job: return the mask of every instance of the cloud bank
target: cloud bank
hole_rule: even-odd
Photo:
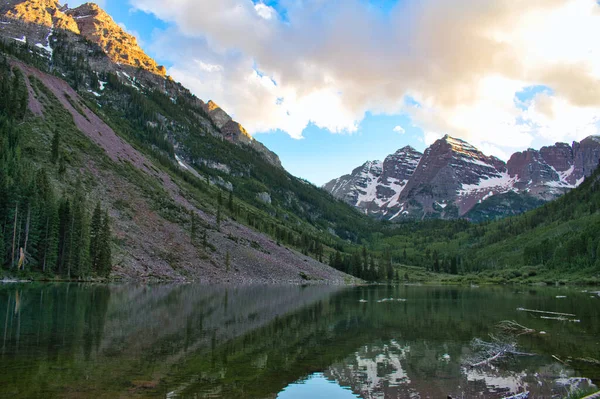
[[[600,5],[594,0],[440,0],[401,1],[388,12],[362,0],[327,1],[323,0],[280,0],[277,10],[263,3],[249,0],[130,0],[133,7],[171,23],[170,30],[156,34],[153,51],[174,64],[169,72],[203,99],[212,98],[230,112],[252,133],[281,129],[297,139],[310,122],[333,132],[354,132],[367,112],[388,114],[407,113],[424,133],[425,142],[429,143],[446,133],[466,139],[495,155],[504,156],[513,149],[526,147],[535,142],[569,141],[599,132],[600,110],[600,55],[597,41],[600,36]]]

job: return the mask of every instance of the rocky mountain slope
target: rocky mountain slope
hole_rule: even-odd
[[[354,170],[351,174],[343,176],[326,184],[323,188],[337,198],[357,207],[367,214],[376,216],[382,209],[392,208],[397,205],[400,197],[417,167],[423,155],[411,147],[407,146],[386,158],[384,162],[376,161],[368,162]]]
[[[328,194],[288,174],[282,167],[277,156],[248,135],[246,131],[213,102],[205,103],[168,77],[105,12],[92,3],[71,9],[52,0],[10,1],[0,5],[0,70],[25,91],[26,112],[19,118],[18,133],[27,168],[47,174],[53,190],[69,198],[75,191],[84,192],[89,204],[99,203],[111,216],[113,235],[113,276],[122,278],[252,282],[291,282],[326,281],[342,283],[350,277],[322,263],[328,252],[348,238],[358,239],[351,226],[368,226],[370,221],[330,198]],[[0,258],[0,269],[10,263],[5,252]],[[18,197],[17,204],[26,207],[25,197]],[[1,214],[2,220],[9,220],[11,214]],[[16,209],[12,201],[5,209]],[[30,264],[26,267],[34,269],[40,265]]]
[[[600,137],[588,137],[580,143],[575,142],[571,145],[560,143],[537,150],[532,149],[514,154],[507,163],[497,158],[487,156],[465,141],[447,136],[433,143],[423,154],[407,146],[388,158],[382,163],[378,161],[368,162],[351,173],[327,183],[323,188],[336,197],[358,208],[366,214],[379,218],[392,220],[429,217],[453,218],[466,216],[477,205],[478,214],[487,214],[492,217],[518,213],[539,205],[540,201],[549,201],[580,185],[585,177],[589,176],[596,168],[600,159]],[[488,201],[493,197],[503,196],[509,193],[521,194],[504,201]],[[496,212],[485,211],[486,205],[494,208]]]
[[[93,55],[84,60],[95,73],[116,73],[122,83],[141,89],[145,87],[164,90],[174,102],[181,97],[192,97],[189,91],[166,75],[165,67],[159,65],[140,48],[135,37],[126,32],[107,13],[94,3],[87,3],[72,9],[66,5],[61,6],[57,0],[9,0],[0,5],[0,37],[22,43],[26,42],[40,50],[51,61],[55,61],[54,52],[57,47],[68,47],[77,53],[89,52]],[[207,105],[202,100],[193,97],[197,107],[208,112],[211,120],[219,128],[211,133],[237,144],[250,146],[274,165],[281,167],[279,158],[260,143],[252,138],[240,124],[232,120],[224,111],[212,112],[215,106],[210,100]],[[97,90],[100,86],[96,84],[92,88]]]

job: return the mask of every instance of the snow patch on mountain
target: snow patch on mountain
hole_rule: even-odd
[[[382,162],[378,161],[368,163],[369,167],[363,172],[361,176],[364,182],[366,182],[366,187],[359,189],[359,193],[357,201],[357,207],[364,203],[372,202],[377,200],[377,189],[379,178],[381,174],[382,166]]]
[[[482,179],[476,184],[463,184],[462,187],[458,194],[461,196],[470,195],[478,192],[485,191],[489,191],[490,189],[494,189],[502,193],[510,191],[514,188],[514,184],[518,179],[518,177],[512,177],[506,173],[501,173],[500,177],[493,177]]]

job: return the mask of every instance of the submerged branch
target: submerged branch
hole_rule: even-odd
[[[498,328],[506,333],[514,334],[514,335],[518,336],[527,334],[531,334],[536,332],[535,330],[524,326],[520,324],[515,321],[505,320],[497,324]]]

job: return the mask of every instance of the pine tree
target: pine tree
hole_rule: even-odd
[[[208,245],[207,233],[206,228],[203,232],[202,242],[203,246],[204,250],[205,249],[209,246]]]
[[[93,213],[90,225],[90,234],[89,255],[90,265],[93,272],[100,275],[99,257],[100,237],[102,229],[102,210],[100,204],[101,203],[97,203]]]
[[[60,154],[59,149],[60,151],[60,134],[58,130],[58,129],[53,132],[55,133],[54,134],[52,139],[51,152],[51,160],[54,165],[58,162]]]
[[[58,274],[64,277],[69,269],[70,271],[70,245],[69,245],[71,233],[71,207],[69,199],[61,201],[58,214],[59,214],[59,237],[58,235],[59,249],[57,263]]]
[[[58,256],[59,244],[58,228],[59,226],[59,216],[55,203],[50,203],[45,210],[45,225],[42,231],[42,238],[38,247],[38,258],[41,270],[44,272],[54,272],[56,265]]]
[[[63,175],[66,171],[66,161],[64,155],[59,157],[59,162],[58,171],[59,175]]]
[[[190,211],[190,221],[191,225],[190,230],[190,237],[192,245],[195,242],[197,233],[196,218],[194,211]]]
[[[455,255],[451,260],[450,273],[454,275],[458,274],[457,260]]]
[[[370,275],[370,281],[374,281],[381,280],[377,269],[374,260],[372,253],[370,256],[370,265],[369,269]]]
[[[73,204],[72,220],[71,251],[72,268],[71,275],[80,279],[88,276],[90,272],[89,253],[90,237],[88,216],[85,208],[86,203],[82,187],[79,182],[76,192],[76,195]]]
[[[217,212],[216,219],[217,229],[220,229],[221,219],[221,207],[220,204],[217,210]]]
[[[0,268],[4,267],[6,254],[5,251],[5,240],[3,226],[0,225]]]
[[[228,210],[229,208],[230,212],[233,212],[234,207],[233,200],[233,191],[229,191],[228,206]]]
[[[109,276],[112,269],[111,231],[110,226],[110,218],[108,214],[109,213],[105,213],[102,222],[102,226],[100,232],[99,238],[98,255],[98,273],[100,276],[107,277]]]

